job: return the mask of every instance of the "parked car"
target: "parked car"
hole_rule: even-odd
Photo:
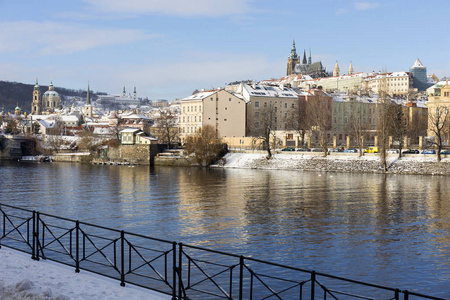
[[[346,149],[342,152],[347,153],[356,153],[359,151],[357,149],[353,148],[348,148],[350,149]]]
[[[368,148],[364,150],[364,153],[378,153],[378,147],[368,147]]]
[[[323,149],[321,148],[311,148],[311,150],[309,151],[314,152],[323,152]]]
[[[398,152],[399,154],[398,149],[389,149],[385,152],[391,154],[398,154]],[[402,153],[404,153],[403,151]]]
[[[334,152],[341,152],[340,148],[330,148],[332,149],[328,149],[328,151],[329,153]]]
[[[293,147],[287,147],[285,148],[284,148],[280,151],[295,151],[295,148]]]
[[[401,151],[403,152],[401,153],[406,154],[419,154],[419,150],[413,149],[406,149]]]
[[[307,148],[296,148],[295,151],[304,152],[308,152],[311,150]]]
[[[450,155],[450,150],[442,150],[441,153],[442,154],[446,155]]]
[[[436,154],[436,151],[433,149],[425,149],[424,151],[423,149],[423,154]]]

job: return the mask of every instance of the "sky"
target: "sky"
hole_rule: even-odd
[[[450,63],[448,56],[450,41],[445,35],[450,5],[449,0],[392,0],[388,1],[350,0],[279,1],[267,0],[75,0],[69,1],[45,0],[0,0],[0,80],[34,84],[37,78],[41,85],[47,85],[52,81],[54,86],[75,89],[86,89],[89,81],[91,90],[121,95],[124,86],[128,94],[136,87],[138,97],[173,100],[191,95],[194,90],[218,88],[237,80],[261,80],[286,76],[286,64],[294,38],[298,54],[311,50],[313,62],[321,60],[328,71],[332,71],[337,60],[342,74],[346,74],[351,60],[355,72],[390,71],[408,71],[418,57],[427,68],[428,74],[435,74],[440,78],[450,74]]]

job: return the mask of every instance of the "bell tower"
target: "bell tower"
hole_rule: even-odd
[[[294,40],[290,55],[288,58],[287,65],[287,71],[286,75],[289,76],[287,75],[295,74],[295,65],[298,64],[299,64],[300,60],[299,56],[297,54],[295,44],[295,40]]]
[[[40,89],[38,83],[38,79],[36,79],[36,83],[34,87],[33,94],[32,106],[31,110],[31,114],[34,115],[39,115],[41,112],[41,96]]]
[[[340,71],[337,60],[336,63],[333,73],[333,76],[336,77],[340,76]]]

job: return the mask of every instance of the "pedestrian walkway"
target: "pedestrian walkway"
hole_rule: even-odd
[[[156,292],[128,284],[124,287],[121,286],[119,281],[81,270],[80,273],[75,273],[74,268],[50,261],[44,260],[37,261],[33,260],[29,254],[13,250],[3,246],[0,250],[0,299],[7,299],[15,300],[24,299],[52,299],[63,300],[116,299],[139,300],[143,299],[156,300],[171,299],[169,295],[160,294]]]

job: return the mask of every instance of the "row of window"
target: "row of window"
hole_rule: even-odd
[[[190,111],[193,112],[197,112],[197,106],[183,106],[182,110],[184,114],[185,112],[185,108],[188,108],[186,109],[188,113]],[[198,106],[198,111],[201,112],[201,105]]]
[[[259,101],[255,101],[254,103],[254,107],[259,109],[260,105]],[[286,103],[288,102],[284,103],[284,106],[287,110],[288,106],[288,103]],[[293,102],[291,105],[291,108],[295,108],[295,104]],[[267,105],[267,102],[264,102],[264,106],[266,109]],[[280,107],[282,107],[282,103],[280,100]],[[277,106],[275,106],[275,109],[277,109]],[[277,101],[274,102],[277,103]]]
[[[182,122],[185,123],[187,119],[187,122],[197,122],[197,116],[183,116],[182,118]],[[201,122],[201,116],[198,116],[198,122]]]

